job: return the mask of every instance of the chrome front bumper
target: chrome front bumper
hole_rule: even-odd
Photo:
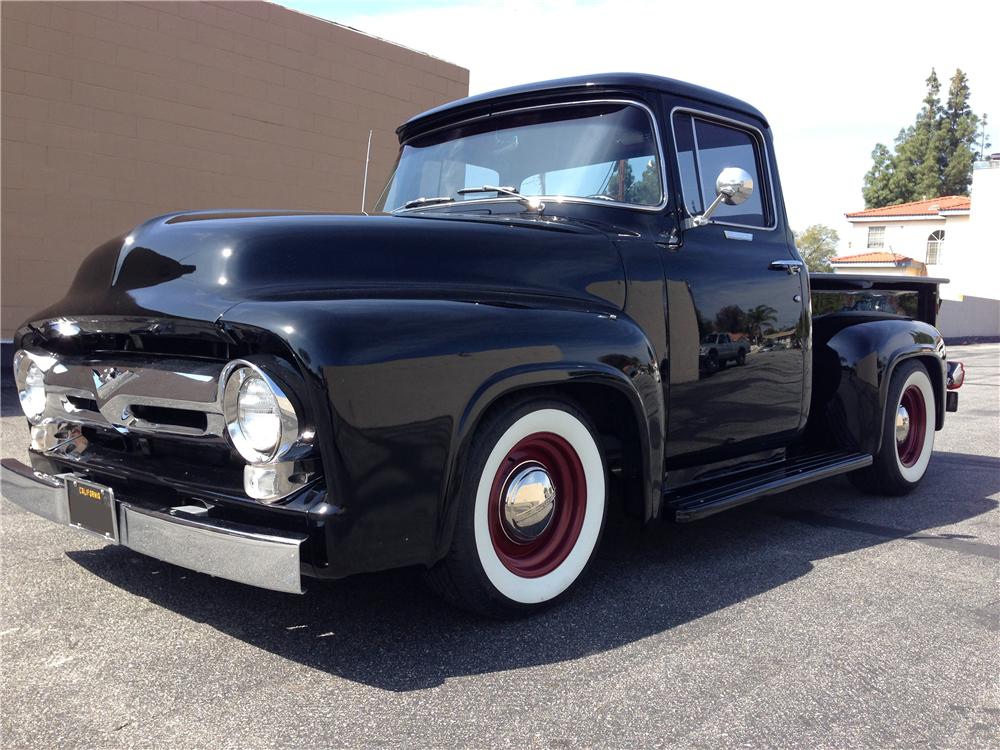
[[[300,566],[300,546],[306,540],[305,536],[182,513],[154,511],[116,498],[115,505],[118,515],[119,543],[143,554],[192,570],[254,586],[289,593],[302,593]],[[40,473],[14,459],[3,459],[0,474],[0,487],[5,498],[24,509],[59,524],[69,524],[69,509],[64,479]]]

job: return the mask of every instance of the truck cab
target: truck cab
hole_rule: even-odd
[[[646,523],[694,520],[776,492],[845,472],[865,491],[904,495],[922,479],[947,408],[955,410],[963,373],[935,328],[938,279],[809,275],[787,220],[768,121],[757,109],[732,97],[675,80],[639,74],[608,74],[531,84],[461,100],[424,113],[399,126],[399,162],[369,217],[283,211],[200,211],[156,217],[99,247],[87,258],[65,299],[32,317],[16,334],[15,376],[29,428],[32,466],[4,460],[4,495],[32,511],[182,566],[264,587],[301,593],[304,582],[408,565],[423,566],[432,588],[457,605],[500,618],[532,612],[565,597],[593,557],[611,501]]]

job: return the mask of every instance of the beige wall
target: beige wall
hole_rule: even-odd
[[[18,323],[64,294],[82,257],[92,248],[149,216],[173,210],[214,207],[279,207],[358,212],[368,129],[374,129],[368,203],[375,202],[398,148],[393,129],[412,114],[468,94],[468,70],[270,3],[2,2],[2,22],[2,335],[7,340]]]

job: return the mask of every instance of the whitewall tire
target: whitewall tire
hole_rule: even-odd
[[[594,430],[585,414],[569,401],[547,399],[517,402],[494,414],[475,434],[463,483],[452,547],[447,557],[431,570],[428,578],[435,589],[462,607],[493,616],[513,616],[539,609],[566,594],[587,568],[599,543],[606,515],[607,485],[605,461]]]
[[[898,365],[892,374],[887,394],[880,449],[874,456],[872,466],[849,475],[856,486],[869,492],[888,495],[903,495],[913,490],[925,475],[933,452],[937,401],[934,386],[924,365],[916,360],[910,360]]]

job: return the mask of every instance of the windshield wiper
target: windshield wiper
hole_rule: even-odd
[[[505,195],[517,198],[530,209],[541,212],[544,208],[544,204],[537,197],[533,197],[524,196],[513,187],[484,185],[477,187],[468,187],[458,190],[456,194],[463,195],[477,193],[493,192],[499,195]]]
[[[428,205],[453,202],[453,198],[446,196],[439,196],[437,197],[420,197],[406,202],[403,206],[404,209],[412,208],[424,205]]]

